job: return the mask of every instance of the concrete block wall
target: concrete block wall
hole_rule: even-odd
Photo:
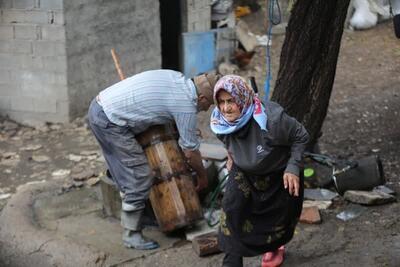
[[[70,114],[72,118],[86,113],[90,101],[101,90],[120,80],[111,56],[110,49],[114,47],[119,57],[122,70],[127,77],[145,70],[161,68],[161,37],[159,7],[159,0],[128,0],[108,1],[86,0],[75,1],[65,0],[64,5],[64,12],[66,24],[66,47],[68,62],[68,95],[70,102]]]
[[[67,91],[67,82],[65,73],[67,67],[66,60],[65,35],[62,6],[62,0],[1,0],[0,5],[0,114],[5,115],[17,121],[28,124],[36,124],[45,121],[68,121],[69,103]]]
[[[182,11],[183,11],[182,18],[183,18],[182,23],[182,28],[183,32],[207,31],[211,29],[211,0],[183,0]]]
[[[111,85],[119,80],[110,52],[110,48],[115,48],[119,56],[124,74],[129,76],[142,71],[161,67],[161,51],[159,5],[158,0],[130,0],[108,1],[86,0],[73,1],[53,0],[0,0],[0,115],[6,115],[19,122],[32,125],[48,122],[65,122],[86,114],[91,99],[101,90]]]

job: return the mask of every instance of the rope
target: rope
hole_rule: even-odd
[[[267,0],[268,2],[268,11],[267,9],[268,15],[268,32],[267,30],[268,41],[266,51],[266,58],[267,74],[264,88],[265,92],[265,96],[264,98],[266,102],[269,98],[270,89],[271,75],[271,64],[270,51],[272,42],[271,41],[272,31],[272,27],[275,25],[279,24],[281,21],[281,13],[280,6],[278,0]],[[275,5],[276,5],[278,10],[278,14],[276,18],[275,17],[273,10]]]

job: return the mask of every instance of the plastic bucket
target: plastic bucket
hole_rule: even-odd
[[[333,178],[335,185],[336,189],[339,194],[343,194],[346,190],[370,190],[376,186],[384,184],[385,180],[381,161],[379,157],[374,155],[358,160],[356,167],[352,168],[340,173],[334,175]]]

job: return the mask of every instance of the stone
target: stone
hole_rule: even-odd
[[[20,150],[27,151],[34,151],[38,150],[42,148],[42,145],[38,144],[31,144],[29,145],[28,145],[24,147],[20,148]]]
[[[81,172],[76,173],[72,173],[71,178],[75,181],[81,181],[86,180],[96,175],[92,169],[86,169]]]
[[[53,171],[52,174],[53,177],[61,177],[69,175],[71,172],[70,170],[64,169],[58,169],[60,170]]]
[[[78,162],[82,160],[83,156],[80,155],[70,154],[69,153],[68,158],[70,161]]]
[[[7,194],[0,194],[0,200],[3,200],[8,198],[12,195],[9,193],[5,193]]]
[[[310,207],[307,207],[302,209],[302,212],[299,221],[303,223],[312,224],[317,224],[321,223],[321,219],[318,207],[314,206]]]
[[[100,180],[98,177],[94,177],[89,179],[85,182],[90,186],[93,186],[97,184]]]
[[[325,189],[304,189],[304,197],[305,199],[316,200],[331,200],[338,196],[339,195],[335,192]]]
[[[230,63],[224,62],[218,65],[218,71],[221,75],[236,74],[239,72],[239,67],[236,65]]]
[[[51,159],[48,156],[44,155],[32,155],[32,157],[31,157],[33,161],[40,163],[49,161]]]
[[[305,200],[303,203],[303,208],[313,207],[314,206],[318,208],[319,210],[323,210],[327,209],[332,205],[332,201],[328,200],[318,200],[320,201],[314,200]]]
[[[382,192],[387,193],[385,194],[395,195],[396,193],[395,191],[383,185],[380,185],[375,187],[374,186],[373,191]]]
[[[258,45],[258,41],[254,35],[250,33],[248,25],[242,20],[239,20],[235,28],[235,30],[237,38],[242,45],[244,47],[246,51],[253,51]]]
[[[384,204],[396,201],[396,198],[393,196],[384,192],[378,191],[369,191],[353,190],[349,190],[345,192],[344,197],[347,200],[351,202],[366,205],[375,205]]]

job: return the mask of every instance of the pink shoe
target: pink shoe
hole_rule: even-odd
[[[284,246],[279,247],[277,250],[272,252],[268,252],[263,255],[261,267],[278,267],[282,264],[284,256],[285,249]]]

